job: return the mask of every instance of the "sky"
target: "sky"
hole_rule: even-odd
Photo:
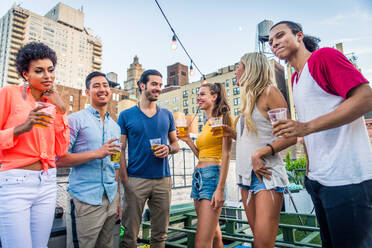
[[[316,0],[310,1],[274,0],[251,1],[247,0],[157,0],[180,39],[203,74],[212,73],[223,67],[236,63],[245,53],[255,51],[256,25],[263,20],[271,20],[275,23],[282,20],[291,20],[302,24],[304,33],[316,36],[322,40],[320,46],[333,46],[339,42],[343,42],[345,55],[353,53],[357,58],[357,63],[365,77],[372,83],[372,0]],[[85,16],[85,26],[92,29],[96,35],[103,41],[103,72],[116,72],[120,83],[126,80],[127,69],[132,62],[135,55],[139,56],[139,61],[145,69],[157,69],[163,74],[164,78],[163,84],[166,84],[166,67],[178,62],[190,66],[190,61],[179,45],[176,51],[170,49],[172,37],[172,32],[163,17],[154,0],[62,0],[66,4],[77,9],[83,8]],[[50,0],[25,0],[16,2],[8,0],[1,0],[0,13],[1,18],[15,2],[22,7],[43,16],[59,2]],[[194,76],[190,78],[191,82],[199,80],[201,76],[197,71]]]

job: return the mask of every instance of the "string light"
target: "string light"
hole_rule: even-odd
[[[192,64],[192,60],[190,64],[190,65],[189,69],[190,67],[190,76],[194,76],[194,72]]]
[[[177,40],[175,35],[173,35],[172,40],[171,48],[172,50],[176,50],[177,48]]]
[[[206,84],[207,82],[205,75],[203,75],[203,79],[202,84]]]
[[[172,44],[171,46],[172,50],[175,50],[177,47],[177,40],[179,44],[191,61],[190,70],[190,76],[191,74],[193,69],[192,65],[194,65],[194,66],[202,76],[203,80],[203,83],[206,82],[205,75],[202,73],[189,54],[178,36],[168,20],[168,19],[160,6],[157,0],[155,0],[155,2],[157,5],[163,16],[170,28],[173,34],[172,40]],[[175,43],[176,48],[173,48],[174,46]]]

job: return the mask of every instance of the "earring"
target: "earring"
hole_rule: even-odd
[[[25,100],[27,99],[27,90],[29,86],[29,83],[26,81],[25,80],[23,87],[23,92],[22,93],[24,101]]]

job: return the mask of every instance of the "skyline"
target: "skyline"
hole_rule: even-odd
[[[255,50],[255,43],[256,25],[264,19],[271,20],[275,23],[284,19],[291,20],[301,23],[304,29],[304,33],[316,36],[322,40],[320,46],[333,46],[339,42],[343,42],[345,55],[352,52],[358,57],[357,63],[368,81],[372,82],[372,62],[369,58],[372,54],[372,30],[369,25],[372,21],[372,3],[367,0],[349,1],[329,1],[325,2],[313,1],[311,6],[302,4],[293,6],[289,0],[283,1],[279,5],[273,1],[258,2],[236,1],[227,3],[220,1],[181,1],[159,0],[160,4],[179,37],[203,74],[208,74],[226,66],[236,63],[244,53],[251,52]],[[62,2],[78,10],[83,6],[85,17],[85,26],[91,28],[102,41],[103,45],[103,67],[102,71],[106,73],[112,71],[118,74],[118,82],[122,84],[126,77],[126,70],[132,62],[135,55],[139,56],[139,61],[145,69],[158,69],[163,75],[163,84],[166,85],[166,66],[179,62],[189,66],[190,61],[179,45],[175,52],[170,49],[172,33],[154,1],[145,0],[116,2],[112,0],[106,1],[104,5],[96,0],[91,1],[83,0],[68,0]],[[46,0],[33,1],[28,0],[21,2],[20,6],[42,16],[59,2],[58,1]],[[14,1],[4,0],[0,7],[0,14],[1,18],[11,7]],[[195,76],[189,78],[191,83],[200,79],[199,73],[195,70]]]

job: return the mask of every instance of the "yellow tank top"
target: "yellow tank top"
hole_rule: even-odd
[[[199,151],[199,161],[203,162],[208,161],[219,161],[219,163],[222,159],[222,137],[213,136],[211,130],[211,126],[209,125],[209,121],[207,121],[202,130],[202,131],[196,141],[196,145]]]

